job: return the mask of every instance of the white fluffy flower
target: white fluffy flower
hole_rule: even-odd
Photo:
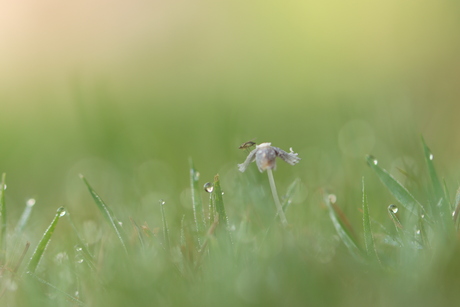
[[[238,165],[240,171],[244,172],[247,168],[250,162],[256,161],[256,163],[260,172],[269,169],[276,169],[276,157],[279,157],[289,164],[294,165],[300,161],[298,154],[293,152],[291,147],[289,153],[279,148],[271,146],[271,143],[262,143],[257,145],[255,149],[250,152],[244,163]]]

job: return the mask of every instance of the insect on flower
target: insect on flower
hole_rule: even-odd
[[[239,149],[248,149],[257,144],[253,141],[255,140],[253,138],[252,140],[245,142],[239,146]]]
[[[289,153],[277,147],[271,146],[271,143],[262,143],[258,145],[257,144],[255,149],[250,152],[246,159],[242,164],[238,164],[239,170],[244,173],[250,163],[255,161],[257,165],[260,172],[269,169],[276,169],[276,156],[282,159],[289,164],[294,165],[300,161],[298,154],[293,152],[291,147]]]

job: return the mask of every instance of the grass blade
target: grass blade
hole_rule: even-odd
[[[7,217],[6,213],[5,194],[5,187],[6,173],[3,173],[2,176],[0,191],[0,213],[1,217],[0,222],[1,224],[0,229],[1,233],[0,240],[0,263],[5,263],[6,249],[6,227]]]
[[[359,258],[362,253],[355,239],[352,234],[352,230],[348,227],[347,228],[348,223],[342,212],[335,206],[335,195],[326,195],[325,193],[324,200],[329,212],[330,218],[340,238],[345,245],[353,255]]]
[[[402,206],[412,213],[417,215],[419,210],[424,211],[423,206],[411,195],[407,189],[403,186],[393,177],[384,169],[378,166],[378,162],[375,158],[371,156],[367,156],[366,159],[368,164],[375,172],[383,184],[387,187],[390,192]]]
[[[367,196],[365,192],[365,189],[364,178],[363,176],[362,183],[362,193],[363,197],[362,201],[363,211],[363,227],[365,243],[367,254],[369,258],[374,259],[378,259],[378,255],[376,251],[373,235],[371,227],[369,209]]]
[[[291,184],[288,188],[285,196],[284,197],[282,204],[283,211],[286,212],[287,209],[292,202],[294,196],[300,184],[301,183],[300,178],[296,178]]]
[[[57,211],[54,218],[49,226],[43,235],[36,248],[30,260],[26,270],[28,272],[34,273],[43,254],[51,238],[59,219],[66,214],[66,210],[61,206]]]
[[[165,247],[168,252],[170,251],[170,240],[169,229],[166,218],[164,209],[165,201],[163,200],[158,201],[160,202],[161,213],[163,226],[163,231],[164,241]]]
[[[443,189],[436,172],[433,162],[434,157],[431,151],[426,144],[424,139],[422,136],[422,141],[425,159],[427,166],[434,194],[435,199],[434,206],[441,199],[446,200],[446,197]]]
[[[123,231],[121,227],[110,208],[108,207],[100,197],[94,190],[83,175],[80,175],[80,177],[84,182],[97,206],[105,218],[109,223],[111,225],[120,241],[126,253],[127,253],[127,249],[122,235]]]
[[[15,231],[20,234],[27,223],[27,222],[31,214],[33,208],[36,202],[35,199],[30,199],[26,202],[26,206],[24,209],[23,213],[22,213],[20,218],[15,229]]]
[[[221,225],[224,227],[230,241],[231,243],[232,241],[229,225],[228,217],[227,217],[224,205],[223,198],[223,193],[220,184],[219,175],[217,174],[214,178],[214,187],[212,192],[212,196],[214,200],[215,209],[218,216],[219,225]]]
[[[190,161],[190,183],[192,199],[192,204],[194,216],[196,230],[199,235],[202,235],[206,224],[204,216],[204,212],[202,200],[200,196],[199,177],[199,172],[197,172],[194,166],[192,159],[190,158],[189,163]]]

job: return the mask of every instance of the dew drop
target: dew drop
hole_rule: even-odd
[[[431,152],[429,155],[429,160],[433,160],[434,158],[433,154]]]
[[[194,180],[197,181],[199,180],[200,174],[199,172],[194,172]]]
[[[81,252],[82,251],[82,247],[78,246],[77,245],[75,249],[77,252]]]
[[[26,205],[29,207],[31,207],[35,205],[36,201],[36,200],[32,198],[28,200],[27,199]]]
[[[369,154],[368,159],[371,160],[367,162],[370,163],[374,165],[378,165],[378,161],[374,156],[370,155]]]
[[[424,219],[425,217],[424,213],[423,215],[422,213],[421,218]]]
[[[62,217],[67,213],[64,207],[61,207],[57,209],[57,212],[61,218]]]
[[[213,191],[214,187],[212,183],[211,182],[207,182],[206,184],[205,182],[204,189],[207,193],[211,193]]]
[[[456,213],[455,209],[452,213],[452,216],[455,217],[455,211]]]
[[[419,228],[417,231],[416,229],[416,234],[419,235],[421,234],[421,230]]]
[[[337,198],[335,194],[329,194],[328,197],[329,201],[333,204],[335,204],[337,200]]]
[[[163,204],[164,206],[166,202],[162,199],[160,199],[159,202],[159,204],[163,206]]]
[[[123,223],[120,221],[118,221],[119,226],[123,226]]]
[[[4,184],[3,189],[6,190],[7,188],[7,184]]]
[[[221,194],[224,195],[225,194],[223,190]]]
[[[79,265],[80,264],[84,262],[84,261],[85,260],[81,258],[76,261]]]
[[[399,209],[396,205],[392,204],[390,206],[389,204],[388,210],[395,214],[397,213]]]

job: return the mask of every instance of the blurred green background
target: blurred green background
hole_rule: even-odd
[[[74,214],[89,218],[96,210],[77,174],[84,174],[104,199],[120,212],[141,218],[145,207],[162,199],[190,210],[188,158],[192,157],[203,181],[211,181],[216,172],[221,174],[226,197],[231,200],[231,178],[246,155],[236,148],[254,137],[258,143],[267,141],[286,150],[292,147],[303,160],[298,168],[280,164],[276,174],[282,192],[295,177],[300,177],[308,193],[326,188],[359,207],[361,175],[370,176],[364,161],[365,154],[374,153],[388,170],[410,165],[417,176],[416,164],[422,160],[420,135],[424,135],[435,154],[439,173],[448,178],[454,189],[458,179],[460,145],[458,141],[460,82],[460,4],[456,1],[336,1],[112,1],[96,0],[71,3],[51,0],[37,2],[27,0],[1,4],[0,15],[0,170],[8,175],[7,202],[12,216],[19,216],[27,198],[35,197],[41,209],[35,215],[50,216],[58,206],[64,205]],[[372,199],[372,182],[369,200],[388,204],[384,198]],[[302,206],[318,206],[301,198]]]

